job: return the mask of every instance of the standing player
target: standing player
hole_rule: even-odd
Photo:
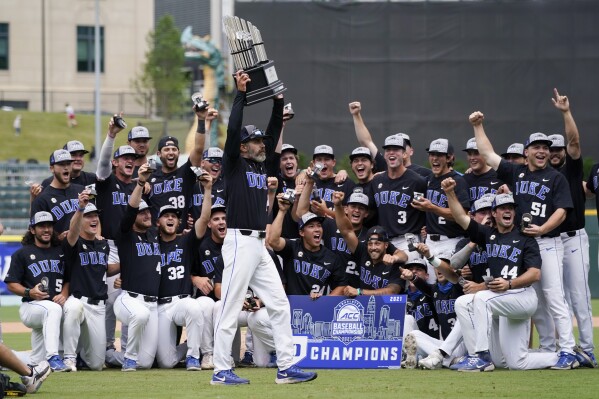
[[[137,178],[137,173],[140,166],[148,162],[148,158],[147,157],[149,149],[149,140],[152,139],[147,128],[143,126],[135,126],[129,131],[127,144],[133,148],[137,157],[135,163],[133,175]]]
[[[526,158],[524,154],[524,145],[521,143],[513,143],[507,148],[506,152],[501,154],[502,158],[511,163],[523,164],[526,162]]]
[[[415,208],[426,212],[426,226],[427,236],[426,243],[434,254],[445,253],[449,254],[453,252],[458,242],[464,235],[463,230],[453,221],[453,217],[448,207],[446,195],[441,188],[441,181],[446,178],[451,177],[456,180],[458,197],[465,210],[470,209],[470,203],[468,195],[468,186],[465,180],[450,168],[454,152],[452,146],[447,139],[440,138],[432,141],[427,151],[429,155],[429,160],[433,174],[427,180],[426,198],[415,199],[412,203]]]
[[[24,298],[18,313],[24,325],[32,329],[31,338],[32,351],[31,356],[32,362],[36,364],[46,360],[54,372],[70,371],[58,354],[59,349],[60,327],[63,312],[62,307],[66,300],[68,289],[63,283],[64,279],[64,256],[62,248],[53,227],[55,221],[49,212],[40,211],[34,214],[29,229],[24,236],[22,242],[23,246],[12,255],[10,267],[4,280],[11,292]],[[45,285],[41,284],[44,279]]]
[[[282,144],[280,157],[279,172],[277,175],[278,182],[277,189],[277,194],[296,189],[296,178],[298,175],[298,163],[299,159],[297,154],[298,152],[296,148],[290,144]],[[289,238],[298,238],[298,224],[293,218],[293,212],[287,212],[283,225],[283,236]],[[272,212],[273,218],[278,212],[278,202],[275,201]]]
[[[264,162],[268,156],[272,157],[274,145],[278,141],[283,121],[283,98],[275,98],[271,118],[266,134],[252,125],[242,127],[246,87],[250,76],[239,70],[235,75],[238,91],[231,111],[223,160],[223,173],[227,183],[227,219],[228,229],[222,251],[224,263],[222,290],[223,306],[215,328],[214,362],[215,370],[211,383],[217,385],[236,385],[250,383],[247,379],[240,378],[232,370],[229,362],[231,345],[236,331],[237,317],[242,306],[247,287],[251,285],[257,295],[266,302],[273,329],[278,363],[277,383],[292,383],[309,381],[317,377],[316,373],[305,372],[292,364],[293,349],[289,302],[281,285],[277,280],[275,266],[265,246],[267,215],[267,173]],[[265,138],[273,141],[264,142]]]
[[[314,192],[311,194],[313,199],[317,197],[321,199],[326,205],[325,211],[330,217],[334,217],[333,204],[332,196],[335,191],[343,191],[346,195],[347,199],[352,192],[355,184],[348,178],[344,182],[338,183],[336,180],[336,175],[334,170],[336,163],[335,154],[334,156],[333,148],[327,145],[320,145],[314,148],[313,159],[313,163],[323,165],[322,170],[314,177],[315,183]]]
[[[593,329],[591,299],[588,280],[589,268],[589,240],[585,228],[585,195],[583,185],[583,162],[581,154],[580,138],[576,124],[570,110],[570,104],[567,96],[562,96],[554,89],[555,98],[552,99],[555,107],[562,112],[565,125],[566,141],[562,135],[556,134],[548,136],[552,142],[550,149],[550,162],[552,166],[563,174],[568,183],[573,203],[573,210],[567,214],[565,221],[560,226],[561,238],[564,248],[563,269],[564,267],[563,279],[566,298],[576,318],[579,330],[580,347],[592,361],[587,363],[585,356],[578,356],[579,363],[584,366],[597,367],[597,363],[594,356]]]
[[[157,335],[158,325],[157,302],[161,277],[161,256],[157,229],[152,226],[151,215],[148,205],[141,199],[142,191],[150,174],[147,163],[139,168],[139,179],[129,199],[127,210],[121,222],[121,229],[115,241],[119,253],[122,284],[122,292],[117,299],[114,306],[114,310],[118,319],[129,328],[128,340],[122,368],[123,371],[135,371],[138,365],[143,368],[150,368],[154,361],[158,340]]]
[[[466,147],[463,151],[467,152],[467,158],[470,172],[462,175],[468,186],[469,198],[472,206],[476,200],[487,194],[496,194],[498,189],[504,184],[497,177],[497,172],[489,166],[486,163],[484,159],[480,154],[477,147],[475,137],[468,140]]]
[[[221,175],[223,152],[221,149],[215,147],[211,147],[204,151],[201,164],[201,168],[210,174],[214,182],[212,192],[211,204],[223,206],[225,205],[225,183]],[[198,219],[200,215],[204,197],[203,186],[197,183],[192,190],[192,198],[189,202],[190,209],[189,213],[194,221]]]
[[[66,278],[69,283],[69,290],[70,294],[64,306],[63,333],[64,363],[73,371],[77,371],[76,363],[77,349],[80,348],[80,356],[84,363],[92,370],[100,371],[104,367],[106,338],[105,321],[105,302],[107,298],[107,290],[106,279],[108,271],[108,265],[109,245],[105,239],[100,240],[95,237],[99,234],[100,225],[98,211],[94,204],[89,203],[89,190],[85,189],[79,196],[79,207],[72,219],[64,246],[65,250]]]
[[[518,210],[517,220],[525,213],[531,214],[532,223],[521,231],[528,236],[535,237],[541,251],[543,271],[540,284],[535,284],[539,303],[533,319],[539,333],[540,349],[554,352],[556,350],[555,331],[559,334],[560,359],[555,367],[562,369],[574,368],[578,363],[574,351],[575,344],[570,313],[565,297],[563,286],[563,244],[560,237],[559,225],[565,220],[567,212],[572,208],[572,201],[568,184],[563,175],[548,166],[549,160],[549,147],[552,143],[544,133],[534,133],[530,135],[526,145],[527,165],[516,165],[503,160],[495,153],[491,144],[485,133],[482,123],[484,118],[483,114],[477,111],[471,114],[469,119],[474,128],[478,148],[488,164],[498,171],[498,177],[514,188],[514,195]]]
[[[192,287],[190,275],[190,269],[194,262],[197,252],[197,247],[204,236],[210,213],[211,203],[207,201],[202,206],[202,211],[200,216],[194,224],[194,230],[184,235],[177,235],[180,222],[181,210],[170,205],[163,206],[160,210],[158,218],[158,227],[160,235],[161,266],[162,268],[158,302],[158,329],[159,341],[156,358],[160,368],[172,368],[185,357],[187,371],[196,371],[201,369],[200,360],[200,346],[202,331],[205,325],[204,314],[201,303],[192,298]],[[212,184],[212,178],[208,173],[200,175],[199,180],[207,196],[211,196]],[[187,344],[176,347],[177,330],[176,326],[185,326],[187,335]]]
[[[71,155],[72,162],[72,166],[70,175],[71,183],[85,186],[96,183],[96,176],[95,174],[83,171],[84,165],[84,160],[83,158],[85,154],[89,153],[89,151],[85,150],[84,145],[79,141],[74,140],[68,142],[64,145],[63,149],[68,151]],[[49,186],[53,179],[53,176],[44,180],[41,184],[42,188]]]
[[[52,181],[49,186],[38,195],[33,201],[31,205],[31,217],[41,211],[46,211],[51,213],[54,217],[56,222],[53,229],[60,234],[67,230],[71,219],[78,206],[78,195],[85,187],[76,184],[72,184],[70,178],[73,161],[69,152],[62,149],[53,152],[50,158],[50,169],[54,176]]]

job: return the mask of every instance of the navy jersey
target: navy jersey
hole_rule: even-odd
[[[345,266],[339,256],[327,248],[321,245],[320,249],[315,252],[311,252],[305,249],[301,239],[285,239],[285,247],[278,253],[283,259],[283,269],[285,278],[287,283],[286,288],[287,295],[308,295],[312,292],[324,294],[326,287],[330,286],[332,290],[339,286],[343,286],[347,285],[345,274]]]
[[[63,246],[56,246],[48,248],[41,248],[34,245],[25,245],[13,253],[7,275],[4,279],[4,283],[19,283],[26,288],[33,288],[40,283],[43,277],[49,277],[48,290],[49,300],[61,292],[64,280],[65,268]]]
[[[455,311],[455,301],[459,296],[463,295],[463,288],[458,284],[453,284],[450,282],[429,284],[425,281],[418,278],[413,282],[423,294],[432,299],[437,318],[439,331],[435,331],[434,324],[430,323],[429,328],[437,334],[441,333],[441,338],[445,339],[449,334],[453,328],[457,319]]]
[[[70,184],[76,184],[80,185],[85,186],[96,183],[97,179],[96,174],[88,172],[82,171],[77,177],[71,177]],[[41,185],[43,189],[47,188],[52,182],[54,177],[52,176],[42,181]]]
[[[490,272],[488,268],[487,262],[487,258],[486,247],[477,245],[476,249],[472,251],[469,258],[468,265],[472,273],[472,281],[476,283],[481,283],[484,281],[482,276],[486,275],[490,276]],[[456,246],[455,252],[457,252],[470,242],[470,238],[464,238],[460,240]]]
[[[587,189],[591,192],[595,194],[595,199],[596,209],[598,210],[597,215],[599,221],[599,163],[593,165],[588,177],[587,182]]]
[[[387,287],[390,284],[395,284],[401,287],[405,284],[404,283],[400,276],[399,264],[388,265],[382,262],[373,264],[368,254],[367,245],[366,241],[361,241],[358,245],[354,254],[359,261],[359,279],[360,281],[359,288],[371,290],[375,290]]]
[[[120,224],[125,214],[127,207],[129,198],[135,187],[136,182],[125,183],[117,178],[115,174],[110,174],[105,180],[96,182],[96,190],[97,194],[95,204],[100,211],[99,216],[102,228],[102,234],[105,238],[113,240],[116,238],[120,230]]]
[[[372,179],[368,182],[364,183],[357,182],[352,192],[358,192],[361,190],[362,193],[368,196],[369,200],[368,210],[368,214],[363,223],[365,227],[369,228],[377,225],[378,217],[378,213],[377,206],[374,200],[374,192],[372,186]]]
[[[338,255],[342,260],[347,280],[347,285],[354,287],[359,287],[360,281],[360,271],[359,258],[353,255],[349,249],[345,240],[338,229],[334,220],[326,218],[322,223],[323,231],[322,242],[324,246]],[[357,233],[359,242],[366,240],[367,228],[363,228]]]
[[[535,238],[524,235],[518,229],[514,228],[511,232],[500,234],[497,229],[487,226],[481,225],[472,220],[469,225],[467,231],[472,241],[486,248],[488,268],[491,276],[495,278],[502,278],[508,280],[514,279],[523,274],[527,269],[532,267],[540,269],[542,262],[538,244]]]
[[[566,162],[559,170],[564,176],[569,187],[573,205],[573,209],[567,213],[566,219],[564,221],[560,226],[560,232],[567,232],[582,229],[585,227],[585,204],[586,198],[583,186],[582,187],[583,175],[583,161],[582,157],[576,160],[572,159],[566,151]]]
[[[453,170],[448,173],[437,178],[433,175],[429,176],[427,183],[426,198],[433,204],[442,208],[448,208],[447,197],[441,186],[441,182],[448,177],[452,177],[456,183],[455,192],[458,200],[464,209],[470,210],[470,201],[468,195],[468,187],[465,179]],[[426,229],[428,234],[436,234],[445,235],[451,238],[464,236],[464,231],[457,223],[448,220],[432,212],[426,212]]]
[[[194,229],[186,234],[177,237],[173,240],[167,242],[160,239],[161,265],[161,278],[158,298],[162,298],[185,294],[190,295],[192,292],[192,285],[190,275],[191,268],[194,263],[198,244],[200,240],[197,238]]]
[[[342,191],[345,195],[344,200],[344,204],[346,203],[354,189],[355,185],[353,181],[348,178],[343,183],[337,184],[334,182],[334,178],[323,180],[317,177],[315,180],[314,190],[310,197],[312,200],[314,197],[314,191],[316,192],[321,199],[325,201],[326,205],[329,209],[334,209],[333,198],[333,193],[336,191]]]
[[[201,241],[197,250],[198,252],[191,270],[191,275],[194,276],[206,277],[213,280],[215,279],[215,265],[217,260],[221,255],[223,243],[214,242],[209,229],[206,235]],[[197,297],[205,295],[198,289],[195,294]],[[216,300],[214,296],[214,292],[212,291],[209,296]]]
[[[500,178],[513,187],[514,197],[517,206],[516,210],[517,214],[516,220],[520,220],[523,213],[530,213],[533,218],[532,223],[539,226],[543,225],[553,214],[558,209],[563,208],[568,212],[573,206],[568,184],[563,175],[551,167],[530,172],[528,166],[513,164],[502,159],[497,171]],[[560,232],[560,226],[545,234],[544,237],[557,237]]]
[[[226,183],[227,224],[229,228],[264,230],[268,221],[267,208],[267,175],[275,176],[277,172],[269,173],[274,164],[274,148],[279,139],[283,121],[282,117],[284,104],[283,99],[274,99],[270,122],[265,133],[264,141],[267,159],[265,162],[256,162],[248,158],[241,157],[240,150],[245,92],[237,92],[230,115],[226,142],[224,150],[222,173]]]
[[[382,155],[381,151],[377,151],[377,153],[374,158],[373,165],[373,173],[383,172],[387,170],[387,164],[383,154]]]
[[[80,237],[72,247],[66,239],[63,241],[64,247],[66,270],[66,275],[65,280],[69,282],[69,286],[70,294],[78,298],[84,296],[96,300],[103,300],[107,299],[107,292],[106,275],[108,262],[109,246],[107,240],[86,240]]]
[[[427,178],[433,174],[433,172],[429,169],[420,165],[414,164],[410,165],[406,168],[415,172],[426,179]]]
[[[43,190],[33,201],[31,205],[31,218],[36,213],[40,211],[46,211],[52,213],[55,222],[54,229],[59,234],[69,229],[70,221],[74,212],[76,212],[79,206],[78,194],[84,190],[83,186],[72,184],[64,189],[58,189],[50,186]]]
[[[196,176],[191,167],[191,161],[189,158],[186,163],[172,172],[164,173],[160,167],[153,172],[149,179],[152,187],[150,193],[144,197],[151,208],[152,219],[155,224],[161,206],[170,205],[182,210],[181,220],[184,222],[180,224],[179,229],[181,231],[185,228],[187,219],[188,209],[188,203],[192,195],[193,188],[196,183]]]
[[[425,333],[435,339],[439,339],[440,335],[439,330],[439,324],[432,297],[426,296],[420,289],[415,291],[408,291],[408,302],[406,308],[406,313],[413,316],[417,324],[420,331]]]
[[[198,183],[193,186],[192,195],[191,201],[189,201],[189,212],[195,222],[200,216],[201,212],[201,207],[203,202],[204,194],[204,187]],[[212,190],[212,198],[211,196],[212,205],[225,205],[225,183],[223,179],[219,178],[213,183]]]
[[[390,237],[398,236],[407,233],[411,233],[419,235],[421,228],[424,224],[425,220],[425,213],[418,210],[411,205],[414,196],[414,192],[425,193],[426,185],[424,178],[407,168],[400,178],[390,179],[387,173],[376,175],[371,182],[372,196],[368,200],[373,202],[377,207],[378,223],[386,229]]]
[[[485,173],[478,175],[471,173],[464,174],[463,177],[467,184],[469,197],[471,205],[485,194],[496,194],[498,189],[503,183],[497,176],[497,172],[493,169],[491,169]]]
[[[121,268],[122,289],[140,294],[151,296],[158,296],[161,278],[161,255],[157,229],[153,227],[149,229],[144,233],[134,232],[132,228],[136,218],[138,209],[127,206],[127,210],[121,223],[121,229],[115,241],[118,248]]]

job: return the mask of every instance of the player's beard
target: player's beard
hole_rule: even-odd
[[[250,148],[248,154],[250,158],[251,159],[256,162],[264,162],[266,158],[266,154],[265,151],[254,151],[254,150]]]

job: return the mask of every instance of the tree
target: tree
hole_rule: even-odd
[[[133,86],[138,94],[138,102],[151,110],[155,108],[156,114],[167,120],[183,111],[185,101],[184,90],[189,86],[189,78],[184,72],[184,50],[180,43],[180,33],[174,23],[172,15],[164,15],[159,21],[154,31],[149,33],[147,39],[149,50],[146,54],[146,62],[142,67],[142,73],[133,81]]]

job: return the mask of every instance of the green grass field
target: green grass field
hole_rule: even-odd
[[[105,399],[110,397],[125,398],[280,398],[288,399],[299,398],[396,398],[400,397],[457,399],[480,398],[597,398],[599,390],[599,369],[580,369],[572,371],[555,371],[549,370],[520,372],[500,370],[489,373],[460,373],[448,370],[431,371],[415,370],[319,370],[319,378],[312,383],[284,386],[274,384],[275,369],[237,369],[238,374],[251,380],[250,386],[234,387],[214,387],[209,385],[211,372],[188,372],[183,369],[138,371],[134,373],[124,373],[119,370],[107,369],[101,372],[56,373],[51,375],[37,395],[44,398],[76,398]],[[29,333],[12,333],[3,335],[5,343],[16,350],[30,349]],[[18,321],[18,307],[2,307],[0,317],[4,322]],[[599,299],[593,301],[594,314],[599,315]],[[599,328],[595,328],[595,344],[599,347]],[[13,379],[18,377],[13,373],[9,373]]]

